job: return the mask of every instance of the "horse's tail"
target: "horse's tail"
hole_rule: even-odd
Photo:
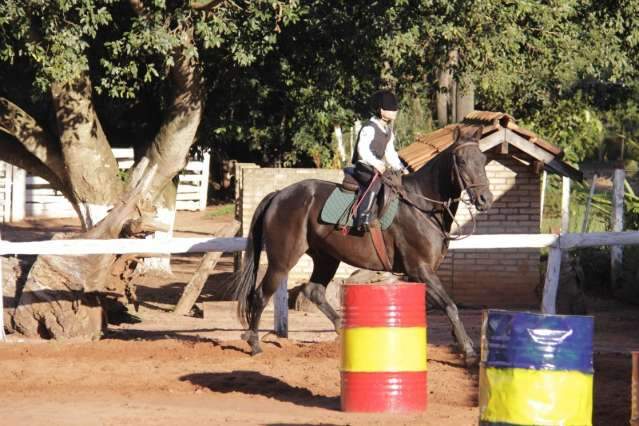
[[[235,275],[233,281],[234,297],[238,302],[238,308],[237,313],[240,320],[245,327],[250,326],[255,311],[257,300],[255,299],[257,275],[261,253],[263,245],[263,223],[265,213],[278,190],[269,194],[260,202],[255,211],[252,219],[248,236],[247,241],[246,249],[241,268]]]

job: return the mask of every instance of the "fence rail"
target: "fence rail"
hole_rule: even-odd
[[[71,239],[28,242],[13,242],[0,240],[0,255],[60,255],[79,256],[84,255],[146,253],[150,254],[177,253],[235,252],[246,250],[246,238],[175,238],[164,240],[121,239],[101,240]],[[639,232],[603,232],[601,233],[530,234],[507,234],[473,235],[461,240],[451,241],[449,249],[454,250],[543,248],[550,247],[541,308],[542,313],[556,314],[556,299],[559,282],[562,251],[583,247],[610,245],[614,246],[629,245],[639,245]],[[281,301],[287,298],[287,289],[285,284],[278,288],[276,299],[281,302],[276,304],[276,319],[275,328],[278,335],[287,336],[287,304]],[[3,280],[0,274],[0,295],[2,291]],[[2,315],[0,315],[0,331],[2,328]]]

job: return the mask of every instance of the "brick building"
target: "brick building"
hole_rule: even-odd
[[[535,134],[517,126],[512,118],[506,114],[475,111],[467,116],[461,124],[463,130],[479,126],[484,127],[480,146],[489,159],[486,169],[496,202],[488,213],[476,216],[477,224],[476,234],[527,233],[540,233],[540,183],[539,174],[542,169],[580,180],[580,173],[561,160],[562,150],[538,138]],[[444,284],[458,304],[475,306],[506,307],[531,307],[537,305],[535,290],[540,281],[540,267],[539,250],[522,250],[489,250],[477,251],[467,250],[451,252],[438,272]],[[238,195],[239,217],[243,225],[242,232],[246,237],[254,209],[263,197],[273,191],[308,178],[340,182],[343,176],[341,170],[241,168],[236,172],[241,189]],[[420,135],[415,143],[400,151],[400,157],[415,171],[452,143],[452,125],[426,135]],[[291,272],[289,285],[308,278],[312,269],[312,260],[305,255]],[[464,232],[470,232],[472,225],[469,211],[462,205],[455,217]],[[353,268],[342,263],[336,277],[347,277]]]

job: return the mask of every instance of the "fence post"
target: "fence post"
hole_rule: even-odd
[[[274,329],[277,336],[286,338],[288,335],[288,292],[287,277],[279,284],[274,297]]]
[[[202,168],[200,192],[199,209],[201,210],[205,210],[207,206],[208,188],[209,183],[210,163],[210,153],[206,151],[203,155],[203,163]]]
[[[623,230],[624,200],[624,193],[625,169],[615,169],[613,179],[613,195],[612,222],[613,232],[618,232]],[[611,256],[611,269],[610,284],[612,289],[617,288],[617,281],[620,279],[623,262],[623,250],[622,246],[611,246],[610,250]]]
[[[631,390],[631,413],[630,426],[639,426],[639,352],[632,352],[632,367]]]
[[[589,223],[589,217],[592,201],[594,195],[596,183],[598,177],[598,173],[594,173],[586,205],[581,231],[582,233],[587,232]]]
[[[562,252],[558,241],[555,245],[551,247],[548,257],[547,263],[547,267],[543,292],[541,311],[546,314],[556,314],[556,303],[559,281],[561,265]]]
[[[4,280],[2,262],[0,256],[0,341],[5,341],[4,322]],[[2,241],[2,237],[0,233],[0,241]]]
[[[11,194],[12,180],[12,171],[13,167],[8,163],[4,163],[4,188],[0,188],[0,190],[4,190],[3,204],[3,222],[11,222],[12,200]]]
[[[12,222],[23,220],[25,216],[26,196],[26,171],[16,166],[12,166],[12,176],[11,199],[11,212],[10,214]]]
[[[547,171],[543,169],[542,176],[541,192],[540,199],[540,224],[542,224],[544,219],[544,215],[545,201],[546,196],[547,176]]]

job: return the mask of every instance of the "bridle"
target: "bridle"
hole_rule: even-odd
[[[442,207],[443,211],[448,214],[459,230],[462,229],[451,209],[451,204],[461,202],[467,206],[473,224],[471,232],[465,235],[461,234],[453,235],[449,232],[445,231],[443,221],[441,224],[441,230],[446,240],[459,240],[464,239],[474,234],[476,227],[476,219],[470,207],[473,203],[473,195],[467,190],[469,189],[488,186],[488,182],[484,182],[476,184],[470,184],[465,181],[461,175],[455,153],[461,149],[472,145],[477,146],[479,142],[473,141],[464,142],[453,148],[451,154],[453,158],[453,170],[454,176],[461,189],[459,197],[453,198],[452,197],[445,201],[437,200],[418,194],[411,194],[410,196],[401,188],[397,191],[401,199],[408,204],[415,208],[423,214],[427,215],[431,215],[433,211],[426,210],[416,204],[410,197],[416,197]],[[470,199],[464,199],[462,195],[465,190],[469,193]]]

